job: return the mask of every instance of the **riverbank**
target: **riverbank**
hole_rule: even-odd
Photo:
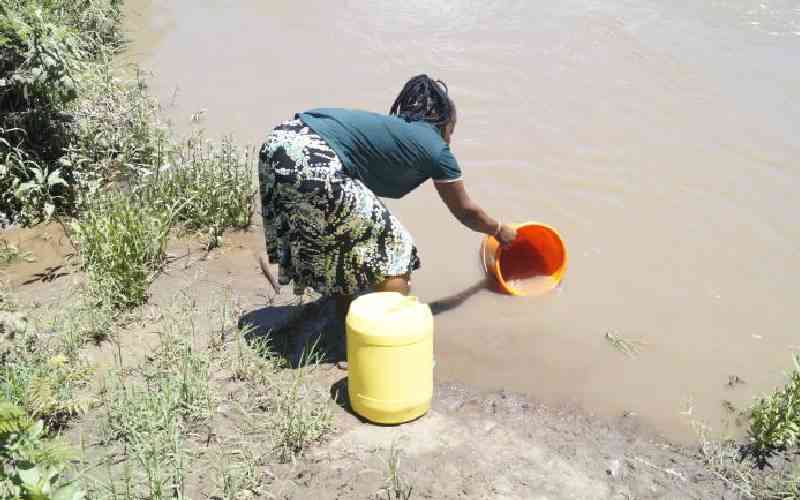
[[[477,391],[457,384],[437,384],[432,411],[414,423],[392,427],[373,426],[351,413],[346,400],[346,374],[320,356],[299,370],[286,367],[282,357],[268,353],[256,339],[269,339],[271,352],[286,353],[324,334],[327,317],[310,314],[297,330],[281,330],[281,323],[304,308],[287,290],[276,296],[260,273],[257,260],[262,236],[259,228],[227,234],[225,245],[209,251],[203,238],[172,238],[168,247],[170,262],[151,286],[148,303],[113,319],[85,303],[87,275],[63,260],[72,253],[58,225],[4,233],[28,255],[30,260],[2,267],[3,280],[14,284],[5,290],[5,302],[27,319],[23,334],[5,326],[4,349],[12,371],[35,372],[37,361],[7,354],[35,341],[38,362],[51,369],[57,356],[68,356],[70,370],[50,380],[53,401],[43,406],[24,396],[50,424],[51,434],[67,442],[76,453],[63,479],[73,479],[93,498],[160,498],[177,494],[185,498],[565,498],[583,499],[668,498],[792,498],[768,493],[758,471],[729,445],[699,433],[697,446],[678,446],[659,436],[633,413],[610,419],[590,415],[580,408],[551,407],[514,393]],[[772,458],[772,483],[793,469],[781,453]],[[747,478],[725,474],[746,472]],[[166,415],[151,412],[160,407]]]
[[[80,452],[75,468],[82,485],[91,489],[92,497],[109,496],[116,483],[116,498],[156,498],[151,472],[160,470],[162,488],[174,488],[186,498],[645,498],[720,498],[725,486],[711,476],[694,449],[672,445],[641,426],[634,414],[611,421],[589,416],[575,408],[550,408],[515,394],[500,392],[485,393],[457,385],[437,385],[432,412],[415,422],[391,428],[366,424],[349,411],[345,396],[346,373],[323,361],[299,370],[277,368],[270,358],[245,360],[256,351],[240,342],[239,319],[244,318],[262,335],[300,307],[290,294],[274,296],[259,271],[256,259],[262,236],[257,229],[229,235],[225,245],[208,253],[202,241],[179,239],[169,243],[174,259],[152,286],[149,304],[115,326],[109,325],[107,341],[82,347],[75,359],[92,366],[93,374],[79,392],[90,403],[85,414],[73,416],[60,433]],[[164,340],[176,341],[174,328],[190,338],[198,356],[207,356],[207,379],[201,382],[204,404],[178,419],[182,462],[176,464],[172,449],[145,457],[126,451],[114,425],[119,396],[114,382],[127,370],[129,385],[148,373],[143,367],[166,354]],[[3,268],[4,277],[18,284],[9,291],[34,330],[56,310],[71,311],[72,298],[87,278],[79,270],[66,266],[60,276],[46,280],[44,271],[57,265],[70,249],[64,248],[62,256],[39,254],[36,261]],[[4,236],[26,248],[25,241],[57,242],[62,236],[57,225],[17,239],[16,231]],[[325,319],[309,319],[295,336],[309,339],[324,329]],[[139,408],[124,425],[144,428],[149,417]],[[269,430],[274,411],[289,419]],[[288,402],[265,404],[265,398],[300,398]],[[287,440],[296,446],[283,456],[280,444]],[[274,346],[289,332],[274,336]],[[124,488],[136,493],[125,497]]]

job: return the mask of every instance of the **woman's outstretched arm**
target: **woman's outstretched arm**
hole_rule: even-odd
[[[465,188],[463,180],[444,182],[434,182],[440,197],[454,216],[465,226],[474,231],[494,236],[504,245],[510,244],[516,237],[516,229],[506,224],[502,224],[491,217],[476,203],[470,198]]]

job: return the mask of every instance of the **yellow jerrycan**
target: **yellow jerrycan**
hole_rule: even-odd
[[[433,392],[433,318],[430,308],[416,298],[393,292],[380,292],[363,295],[352,302],[346,320],[347,355],[348,365],[348,393],[352,409],[358,414],[370,421],[383,424],[397,424],[413,420],[425,414],[430,408]]]

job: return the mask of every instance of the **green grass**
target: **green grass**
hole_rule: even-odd
[[[75,474],[68,462],[76,454],[58,440],[51,439],[51,435],[69,421],[82,414],[93,404],[93,398],[86,394],[92,369],[76,352],[66,353],[64,343],[59,335],[53,332],[39,333],[34,321],[27,319],[20,313],[16,313],[17,324],[13,330],[0,331],[0,431],[0,498],[8,498],[78,500],[83,497],[83,491],[65,476]],[[0,310],[5,313],[18,309],[9,293],[0,288]]]
[[[169,498],[185,496],[185,481],[190,458],[187,442],[194,427],[207,420],[210,414],[211,394],[209,387],[209,361],[207,355],[194,346],[194,327],[188,312],[177,308],[164,324],[158,346],[136,367],[126,367],[124,359],[117,359],[118,365],[112,376],[110,387],[104,396],[105,417],[103,432],[107,443],[123,442],[127,469],[122,480],[112,476],[104,485],[105,493],[116,495],[116,491],[132,490],[135,498]]]
[[[246,433],[265,437],[271,444],[271,454],[281,463],[293,462],[307,451],[309,447],[324,440],[334,429],[332,404],[329,393],[315,381],[314,375],[319,368],[319,353],[313,348],[305,354],[299,368],[288,369],[284,360],[271,352],[269,345],[257,339],[247,340],[248,332],[233,329],[223,344],[217,341],[216,345],[225,345],[220,351],[219,363],[230,370],[230,377],[244,384],[245,398],[249,403],[246,412],[250,416],[247,420]]]
[[[215,497],[233,499],[263,493],[265,467],[276,460],[286,462],[293,460],[332,430],[332,415],[330,398],[322,386],[313,382],[310,376],[316,367],[310,364],[303,370],[285,370],[282,362],[262,343],[250,344],[235,324],[240,312],[226,294],[208,311],[198,311],[191,301],[183,300],[162,314],[158,344],[142,360],[130,361],[123,350],[118,351],[116,366],[103,397],[102,423],[103,449],[118,451],[103,454],[109,457],[91,468],[107,472],[102,478],[93,473],[92,495],[109,498],[161,498],[186,497],[187,485],[196,483],[199,473],[211,479]],[[214,447],[207,452],[215,420],[233,418],[237,424],[214,437]],[[223,396],[212,381],[222,379],[235,383],[235,388],[226,385],[228,394]],[[221,418],[215,410],[221,405],[232,408]]]
[[[289,462],[305,452],[310,445],[320,441],[332,430],[333,422],[329,396],[310,380],[308,372],[314,368],[303,367],[293,371],[286,371],[272,383],[273,391],[271,397],[263,400],[261,410],[266,413],[273,439],[273,447],[281,463]]]
[[[121,194],[113,193],[96,199],[71,226],[70,233],[79,251],[83,266],[86,271],[91,292],[98,299],[102,298],[112,305],[120,308],[136,306],[146,302],[148,287],[161,269],[165,259],[165,249],[174,215],[178,207],[170,209],[138,205],[137,199]]]
[[[385,485],[383,489],[385,496],[385,500],[411,500],[413,492],[413,486],[407,482],[400,472],[400,460],[402,452],[396,440],[392,442],[388,451],[388,456],[385,461],[386,467],[386,472]],[[378,500],[382,500],[379,495]]]
[[[5,400],[24,407],[29,414],[44,421],[48,428],[58,428],[69,420],[87,411],[93,405],[93,398],[84,394],[93,372],[92,368],[76,354],[69,355],[65,353],[60,338],[47,332],[38,332],[29,327],[24,333],[18,333],[3,345],[1,354],[4,362],[0,365],[0,397]]]
[[[204,231],[219,235],[228,227],[242,229],[250,226],[254,205],[255,186],[252,154],[239,148],[228,139],[215,143],[204,140],[202,135],[195,134],[186,144],[175,149],[169,167],[148,176],[137,191],[143,202],[151,206],[166,209],[178,200],[182,205],[182,210],[176,214],[176,223],[189,231]]]

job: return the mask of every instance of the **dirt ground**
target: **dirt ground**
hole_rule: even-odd
[[[398,479],[412,498],[449,499],[685,499],[737,498],[709,473],[695,457],[695,450],[672,445],[640,425],[634,415],[607,421],[590,416],[580,409],[546,407],[523,395],[502,392],[485,393],[453,383],[437,383],[432,410],[416,421],[398,426],[377,426],[363,421],[350,411],[346,400],[346,373],[328,362],[316,372],[317,381],[329,390],[335,405],[335,433],[294,463],[270,465],[263,473],[268,476],[269,492],[264,498],[388,499],[401,497],[382,489],[387,485],[387,466],[393,449],[399,458]],[[274,329],[298,310],[297,300],[285,291],[275,296],[259,271],[257,258],[263,246],[261,232],[256,228],[250,232],[226,234],[223,247],[207,253],[197,241],[177,240],[170,246],[171,262],[152,288],[151,307],[157,309],[182,292],[202,307],[223,293],[233,293],[243,313],[241,319],[261,330]],[[13,265],[0,270],[0,278],[12,284],[13,293],[23,302],[43,302],[62,295],[82,279],[79,273],[63,262],[73,252],[58,225],[3,233],[3,237],[36,255],[36,262]],[[325,307],[305,320],[287,350],[323,330],[331,307]],[[146,321],[132,328],[122,346],[136,356],[147,352],[152,332]],[[101,345],[88,354],[101,367],[112,363],[112,348]],[[221,405],[212,420],[225,432],[225,410]],[[92,432],[91,417],[73,425],[84,434]],[[210,498],[200,485],[194,489],[197,498]]]

